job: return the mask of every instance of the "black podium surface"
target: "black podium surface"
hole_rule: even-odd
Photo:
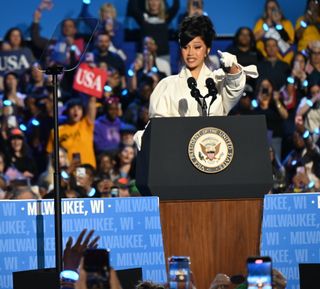
[[[146,129],[142,139],[142,147],[137,156],[137,185],[142,195],[157,195],[162,200],[218,199],[241,198],[262,198],[270,189],[272,185],[272,175],[268,144],[265,116],[231,116],[209,117],[163,118],[152,118]],[[234,149],[233,159],[228,167],[222,171],[215,173],[205,173],[197,169],[192,163],[188,154],[188,147],[190,140],[196,132],[207,127],[213,127],[224,131],[231,139]]]

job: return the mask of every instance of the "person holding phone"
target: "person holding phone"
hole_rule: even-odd
[[[317,0],[306,0],[306,7],[303,15],[302,15],[296,20],[295,27],[295,31],[296,39],[298,43],[297,47],[298,51],[302,51],[307,48],[309,43],[316,41],[320,39],[320,32],[319,28],[320,22],[320,2]]]
[[[254,110],[254,114],[261,114],[266,116],[266,121],[269,138],[269,143],[273,148],[278,159],[282,159],[281,157],[282,147],[283,125],[283,121],[288,118],[288,112],[286,108],[283,104],[280,98],[280,93],[274,89],[273,83],[268,79],[262,79],[257,86],[257,106]]]
[[[94,138],[94,123],[96,115],[96,97],[89,96],[86,108],[83,104],[85,102],[79,98],[71,98],[65,105],[66,122],[60,125],[59,126],[59,145],[64,148],[67,152],[68,161],[71,163],[72,159],[74,153],[80,153],[81,163],[92,165],[95,169],[96,165],[93,142]],[[53,131],[52,129],[46,149],[48,154],[53,153]]]
[[[189,17],[197,15],[208,15],[204,10],[204,1],[202,0],[188,0],[186,5],[187,9],[184,13],[179,15],[178,18],[178,22],[179,24],[183,21],[185,17]]]
[[[290,20],[286,19],[277,0],[266,0],[262,17],[257,21],[253,29],[254,34],[257,42],[257,48],[265,58],[267,54],[264,45],[264,40],[267,39],[272,38],[276,40],[279,47],[279,50],[277,55],[278,59],[290,64],[294,55],[293,50],[294,36],[295,36],[293,24]]]

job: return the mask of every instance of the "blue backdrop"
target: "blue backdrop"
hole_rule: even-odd
[[[264,0],[230,0],[226,1],[208,0],[204,0],[205,4],[205,9],[215,24],[218,35],[233,35],[237,28],[241,26],[246,26],[253,27],[254,23],[262,14],[264,4]],[[34,11],[40,2],[40,0],[30,0],[26,1],[16,0],[9,0],[11,1],[1,0],[0,19],[1,19],[0,30],[0,38],[2,38],[7,30],[11,27],[16,26],[20,26],[26,33],[32,20],[32,16]],[[52,35],[55,25],[64,18],[69,17],[77,17],[81,6],[82,0],[53,0],[54,6],[51,11],[44,11],[42,19],[42,33],[49,38]],[[279,0],[281,6],[284,12],[285,16],[294,22],[304,11],[306,1],[300,0]],[[123,1],[109,0],[108,2],[112,3],[116,6],[120,20],[124,20],[127,1]],[[101,4],[107,2],[103,0],[92,0],[90,12],[96,15]],[[185,10],[187,0],[180,0],[181,4],[181,13]],[[170,4],[172,0],[167,0]]]
[[[319,249],[320,241],[320,194],[304,193],[306,194],[294,194],[266,195],[264,201],[264,208],[262,230],[262,234],[261,255],[271,257],[273,262],[273,267],[281,271],[287,278],[288,282],[287,289],[299,289],[299,263],[320,263],[320,253]]]
[[[121,269],[142,267],[144,280],[152,280],[162,283],[166,282],[166,272],[159,212],[159,199],[155,197],[147,197],[143,198],[117,198],[95,199],[69,199],[62,202],[63,243],[65,244],[70,235],[75,241],[81,231],[85,228],[95,230],[95,236],[100,236],[99,248],[110,248],[110,265],[117,270]],[[0,289],[12,289],[12,272],[34,269],[50,268],[55,267],[54,200],[47,200],[35,201],[27,200],[25,201],[0,201]]]

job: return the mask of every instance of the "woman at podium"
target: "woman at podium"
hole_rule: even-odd
[[[191,95],[193,86],[200,91],[199,99],[201,104],[205,100],[207,109],[206,114],[212,116],[223,115],[227,115],[230,110],[237,102],[241,96],[245,85],[247,74],[253,77],[257,77],[257,72],[255,66],[250,66],[245,68],[238,64],[235,56],[226,52],[218,51],[222,68],[211,72],[208,66],[209,56],[215,34],[215,30],[209,17],[203,15],[199,16],[194,16],[185,18],[180,27],[179,36],[179,42],[182,58],[184,65],[178,75],[169,76],[160,81],[151,95],[149,111],[150,117],[168,117],[191,116],[202,116],[202,111],[201,106],[194,96]],[[212,90],[216,92],[216,96],[208,95],[210,88],[207,83],[210,78],[214,81]],[[216,99],[211,103],[212,97]],[[193,80],[189,80],[192,76]]]
[[[211,19],[203,14],[198,16],[186,17],[180,25],[179,38],[180,49],[184,65],[178,74],[169,76],[161,80],[155,88],[150,98],[149,114],[150,118],[157,117],[180,117],[203,116],[220,116],[227,115],[233,106],[237,103],[241,96],[246,82],[246,75],[255,78],[258,76],[256,66],[252,65],[244,67],[237,63],[237,57],[229,53],[218,51],[222,68],[212,71],[209,67],[209,57],[215,33]],[[143,131],[138,131],[134,137],[139,148]]]

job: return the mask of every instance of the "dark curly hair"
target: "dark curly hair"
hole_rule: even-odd
[[[180,26],[179,41],[180,47],[184,47],[193,39],[198,36],[204,41],[207,47],[212,48],[212,42],[216,36],[216,33],[212,23],[209,17],[204,15],[198,15],[196,16],[186,17],[182,22]]]

